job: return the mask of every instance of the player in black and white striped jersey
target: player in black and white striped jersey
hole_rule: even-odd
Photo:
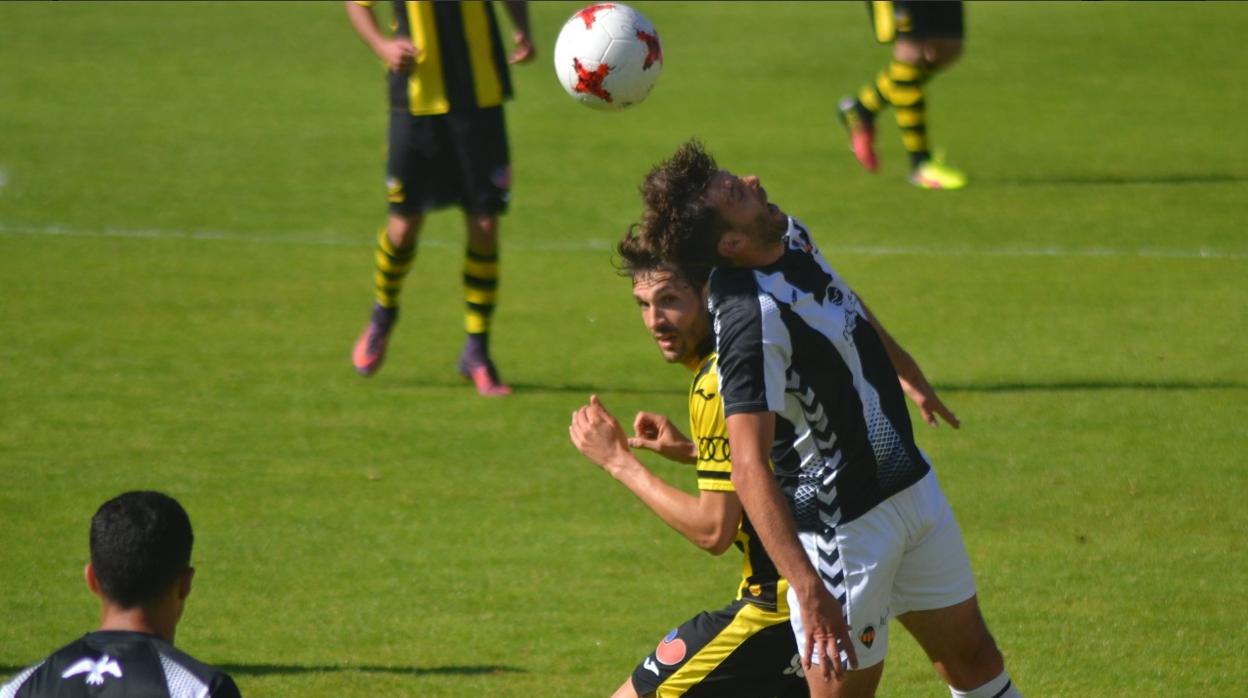
[[[925,421],[935,426],[941,419],[956,427],[959,421],[934,392],[913,358],[893,339],[820,254],[806,229],[769,201],[756,176],[739,177],[723,169],[693,140],[651,171],[641,189],[645,203],[640,235],[663,257],[684,268],[712,266],[710,300],[719,355],[720,383],[732,454],[733,483],[769,554],[790,583],[791,620],[806,666],[819,663],[821,671],[806,671],[812,696],[872,696],[878,685],[887,648],[889,618],[894,616],[917,638],[955,697],[1004,698],[1018,696],[978,606],[973,576],[958,527],[927,459],[914,442],[905,396],[916,402]],[[797,486],[783,493],[767,465],[771,459],[778,475],[796,476]]]
[[[189,561],[194,538],[188,515],[177,501],[159,492],[127,492],[104,503],[92,519],[90,538],[91,560],[85,568],[86,585],[101,599],[101,627],[55,652],[45,660],[21,672],[0,688],[0,698],[58,698],[128,696],[160,698],[237,698],[241,694],[230,676],[176,649],[172,643],[195,572]]]

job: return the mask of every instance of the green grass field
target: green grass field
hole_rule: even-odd
[[[931,136],[974,181],[961,193],[918,192],[904,182],[904,155],[890,118],[880,126],[882,174],[860,172],[832,118],[835,102],[885,65],[859,3],[639,3],[664,38],[665,73],[647,103],[622,114],[593,113],[564,96],[549,65],[557,30],[577,4],[535,4],[539,61],[513,71],[519,97],[508,107],[515,172],[512,212],[504,220],[503,287],[494,343],[499,364],[517,392],[505,400],[480,400],[453,372],[461,340],[461,220],[452,211],[431,217],[386,368],[368,381],[351,372],[347,354],[370,305],[371,242],[383,215],[384,96],[379,65],[352,33],[339,4],[0,3],[0,675],[8,676],[94,626],[98,609],[82,581],[89,515],[108,497],[130,488],[161,488],[185,503],[196,527],[196,588],[177,638],[184,650],[232,671],[246,696],[606,696],[676,622],[729,601],[740,559],[697,552],[569,445],[568,416],[594,391],[618,414],[659,409],[683,421],[687,373],[662,364],[610,262],[610,245],[638,215],[641,175],[688,137],[700,136],[728,169],[760,173],[772,199],[811,225],[826,254],[920,362],[965,426],[921,433],[959,517],[977,573],[983,607],[1017,683],[1028,696],[1241,696],[1248,681],[1248,576],[1245,453],[1248,449],[1248,183],[1246,5],[1231,3],[988,3],[969,6],[967,55],[929,89]],[[880,695],[947,696],[916,646],[898,627]],[[693,490],[688,470],[648,459],[663,476]]]

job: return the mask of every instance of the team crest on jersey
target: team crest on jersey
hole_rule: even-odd
[[[104,654],[98,661],[87,658],[83,658],[68,668],[62,675],[63,680],[81,674],[87,674],[85,681],[88,685],[98,686],[103,684],[105,680],[105,675],[110,675],[118,679],[123,678],[122,669],[115,659],[111,658],[108,654]]]
[[[685,659],[687,652],[687,646],[684,640],[677,637],[678,629],[673,629],[659,644],[656,648],[655,655],[659,662],[666,665],[673,665],[677,664]]]
[[[865,647],[870,648],[874,643],[876,635],[876,631],[874,625],[868,625],[860,634],[859,639]]]

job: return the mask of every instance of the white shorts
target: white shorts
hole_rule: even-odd
[[[835,541],[845,573],[844,607],[858,661],[854,669],[867,668],[883,661],[887,652],[889,617],[912,611],[946,608],[971,598],[976,592],[969,559],[952,511],[932,470],[921,481],[894,495],[859,518],[835,528]],[[796,596],[791,587],[788,593],[792,626],[800,649],[804,652],[804,629]],[[817,533],[799,533],[799,537],[813,567],[818,565]]]

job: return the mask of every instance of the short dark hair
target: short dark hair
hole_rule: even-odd
[[[103,595],[123,608],[134,608],[155,601],[165,594],[189,566],[193,540],[192,527],[187,513],[177,501],[162,493],[151,491],[132,491],[120,495],[106,502],[98,509],[91,522],[90,539],[91,562]]]
[[[708,264],[687,269],[680,267],[677,263],[663,259],[647,242],[640,233],[637,225],[633,225],[617,245],[616,250],[619,261],[616,266],[622,275],[631,276],[635,282],[639,275],[661,272],[669,272],[689,284],[696,291],[700,291],[707,282],[711,268]]]
[[[718,260],[716,249],[719,237],[729,228],[707,200],[706,195],[711,179],[720,171],[716,162],[705,150],[700,140],[692,139],[680,146],[672,156],[651,169],[641,187],[644,208],[640,228],[640,236],[652,254],[684,271],[695,275],[708,274]]]

